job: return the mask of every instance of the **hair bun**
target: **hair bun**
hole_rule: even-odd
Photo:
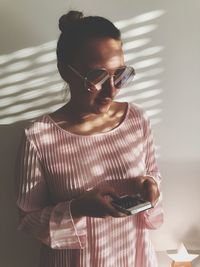
[[[75,22],[83,18],[84,17],[82,12],[76,11],[72,11],[74,10],[70,11],[66,14],[60,17],[59,22],[59,28],[62,33],[68,30],[71,25]]]

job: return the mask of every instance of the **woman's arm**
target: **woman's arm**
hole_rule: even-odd
[[[142,218],[144,222],[146,228],[151,229],[155,229],[161,226],[163,222],[163,213],[162,202],[161,181],[161,176],[159,170],[157,166],[155,155],[155,150],[153,136],[150,124],[150,122],[146,114],[143,114],[142,121],[144,144],[145,162],[146,174],[144,175],[152,177],[156,183],[160,194],[157,202],[153,208],[143,212],[139,215],[143,217]]]
[[[86,217],[76,218],[78,219],[72,217],[70,207],[71,201],[67,201],[59,203],[56,205],[51,205],[48,193],[47,185],[45,180],[45,176],[41,160],[36,148],[33,143],[28,139],[26,134],[25,134],[20,150],[20,155],[16,162],[16,172],[17,177],[16,182],[16,187],[17,205],[19,209],[20,221],[18,229],[29,233],[50,247],[56,249],[77,249],[84,248],[86,240]]]

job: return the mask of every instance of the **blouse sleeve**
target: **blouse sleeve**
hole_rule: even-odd
[[[73,219],[71,214],[70,207],[71,201],[67,201],[59,203],[56,205],[51,205],[48,193],[48,188],[45,179],[45,174],[40,156],[33,142],[28,139],[26,131],[19,151],[19,156],[16,161],[16,199],[17,205],[19,210],[20,220],[18,228],[19,229],[31,234],[45,244],[54,249],[80,249],[85,247],[86,239],[86,216],[78,219]]]
[[[150,176],[154,179],[158,186],[160,192],[160,196],[154,208],[152,208],[141,213],[142,218],[144,222],[145,227],[149,229],[156,229],[162,225],[163,221],[163,213],[162,202],[161,181],[161,176],[159,171],[157,165],[155,157],[155,150],[153,136],[150,124],[150,122],[146,114],[147,113],[144,113],[143,118],[144,148],[145,154],[145,158],[146,176]]]

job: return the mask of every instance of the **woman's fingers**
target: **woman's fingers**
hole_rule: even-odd
[[[85,216],[98,217],[105,217],[107,216],[120,217],[123,215],[117,210],[116,210],[112,204],[112,200],[119,197],[116,193],[115,193],[113,188],[108,186],[103,188],[98,188],[92,189],[86,192],[71,203],[71,207],[72,213],[75,217]]]
[[[107,195],[115,199],[116,198],[120,197],[119,196],[114,190],[112,187],[107,187],[109,186],[102,188],[101,187],[100,191],[99,191],[102,196],[106,196]]]
[[[157,184],[153,181],[151,181],[151,180],[147,178],[144,182],[143,185],[143,198],[151,202],[153,206],[155,205],[158,199],[160,194],[158,188]]]
[[[107,186],[105,187],[100,189],[99,192],[99,200],[102,207],[107,215],[114,217],[123,217],[127,215],[123,213],[115,208],[112,204],[112,200],[120,197],[119,196],[116,192],[115,192],[113,188],[109,186]]]
[[[106,200],[103,198],[102,197],[101,203],[104,208],[105,212],[106,213],[111,216],[114,217],[123,217],[127,216],[127,215],[121,212],[114,207],[111,202]]]

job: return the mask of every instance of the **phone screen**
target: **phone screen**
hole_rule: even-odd
[[[147,209],[152,208],[152,206],[150,202],[142,199],[140,196],[136,195],[131,196],[127,195],[126,195],[114,200],[112,202],[114,206],[123,212],[130,215],[131,214],[135,214],[139,212],[143,211]]]

